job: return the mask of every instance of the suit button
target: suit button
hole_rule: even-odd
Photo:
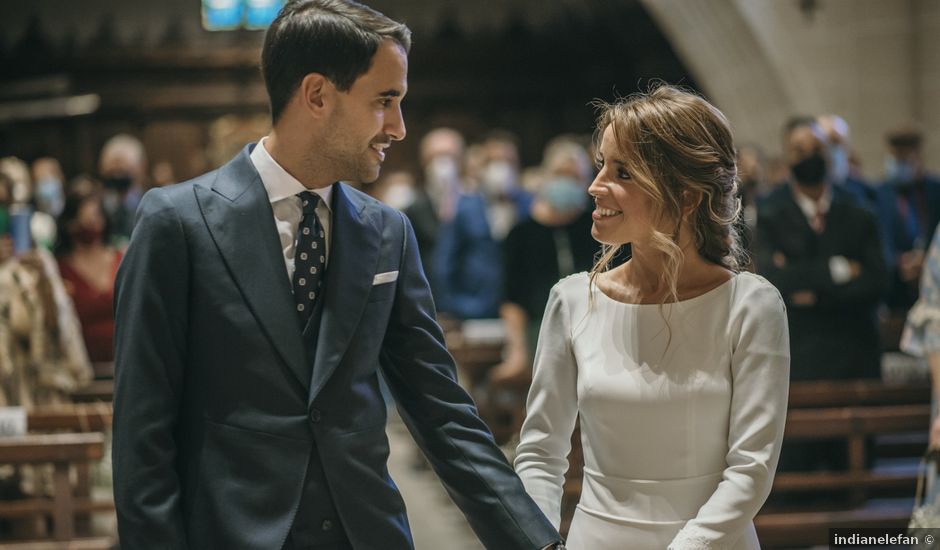
[[[309,417],[312,423],[319,423],[322,418],[321,410],[314,408],[310,410]]]
[[[328,531],[332,530],[333,526],[333,522],[330,520],[325,520],[322,522],[322,526],[321,526],[323,531]]]

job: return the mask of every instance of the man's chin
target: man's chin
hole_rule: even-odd
[[[363,184],[371,184],[377,181],[380,175],[381,166],[377,166],[373,169],[360,174],[360,182]]]

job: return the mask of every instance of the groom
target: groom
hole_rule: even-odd
[[[413,545],[403,501],[387,470],[386,408],[379,390],[379,373],[385,377],[408,427],[486,548],[535,550],[556,545],[561,538],[531,500],[496,446],[469,397],[456,383],[453,361],[444,347],[412,229],[404,216],[338,181],[375,181],[389,144],[406,136],[399,103],[407,91],[408,28],[350,0],[289,0],[265,35],[261,65],[271,104],[273,131],[220,169],[181,185],[149,191],[141,204],[139,221],[118,276],[116,291],[116,372],[113,463],[115,499],[122,548],[139,549],[411,549]]]

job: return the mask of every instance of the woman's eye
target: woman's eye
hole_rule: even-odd
[[[630,175],[627,171],[623,169],[619,169],[617,173],[618,177],[622,179],[631,179]]]

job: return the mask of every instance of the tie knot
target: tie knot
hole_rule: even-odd
[[[305,191],[298,194],[298,196],[301,200],[301,204],[304,215],[315,213],[315,210],[321,198],[318,194],[309,191]]]

